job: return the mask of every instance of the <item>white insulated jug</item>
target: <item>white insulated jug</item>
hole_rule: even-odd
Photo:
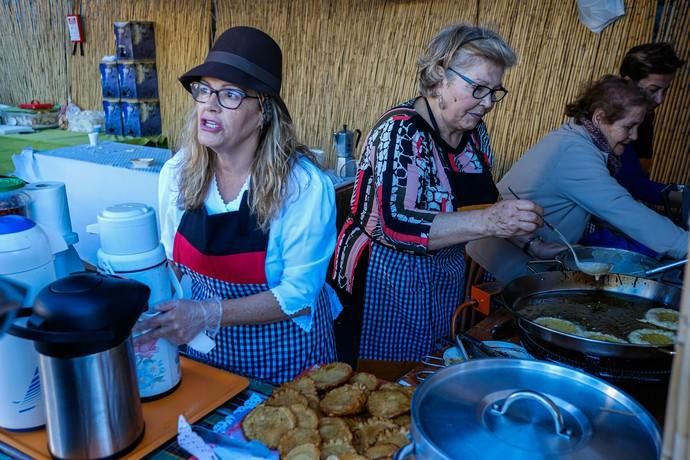
[[[46,422],[44,401],[41,392],[41,384],[39,374],[39,358],[32,341],[14,336],[11,329],[0,338],[0,367],[11,373],[12,378],[0,378],[0,427],[12,430],[29,430],[42,427]],[[44,287],[56,279],[51,248],[46,235],[32,220],[18,215],[0,216],[0,276],[17,282],[28,289],[24,307],[31,307],[38,293]],[[30,308],[23,308],[12,324],[25,325],[28,316],[31,312]]]
[[[98,224],[87,226],[89,232],[99,233],[101,246],[97,253],[99,271],[106,274],[111,274],[138,281],[148,286],[151,291],[148,310],[142,315],[141,319],[154,314],[156,304],[178,297],[182,298],[182,290],[175,275],[168,266],[165,251],[159,240],[155,211],[149,206],[139,203],[122,203],[107,208],[98,215]],[[165,339],[159,339],[152,343],[135,341],[134,345],[135,359],[139,389],[142,399],[149,400],[163,397],[175,389],[180,382],[181,374],[177,347]]]

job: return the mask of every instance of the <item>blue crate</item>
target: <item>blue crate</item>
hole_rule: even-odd
[[[160,135],[162,131],[162,127],[160,108],[158,100],[121,100],[122,107],[123,131],[123,135],[138,137]]]
[[[126,22],[114,22],[114,28],[116,47],[116,52],[118,60],[149,59],[155,59],[155,45],[154,26],[153,22],[141,22],[130,21]]]
[[[113,61],[102,61],[99,65],[100,75],[101,77],[102,93],[103,98],[113,98],[117,99],[120,98],[120,90],[117,67],[117,63]]]
[[[119,61],[117,64],[117,71],[119,82],[120,97],[124,99],[158,99],[158,88],[157,73],[155,61]]]
[[[123,130],[122,109],[120,100],[116,99],[103,99],[103,107],[105,115],[105,130],[106,134],[115,135],[123,135]]]

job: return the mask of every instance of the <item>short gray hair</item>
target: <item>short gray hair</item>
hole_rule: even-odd
[[[420,93],[424,96],[433,96],[438,85],[444,77],[439,70],[439,65],[445,70],[452,66],[462,67],[471,65],[476,58],[488,60],[501,67],[506,68],[516,65],[517,57],[515,53],[500,35],[491,30],[463,23],[448,25],[435,35],[428,44],[423,54],[418,58],[417,63]]]

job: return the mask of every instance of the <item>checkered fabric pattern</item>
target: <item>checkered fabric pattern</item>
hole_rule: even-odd
[[[368,266],[363,316],[363,324],[359,358],[385,360],[419,360],[422,356],[435,352],[441,337],[449,337],[452,314],[462,300],[464,271],[464,244],[443,249],[431,256],[422,256],[406,253],[374,243]]]
[[[335,361],[336,357],[335,345],[332,327],[331,307],[328,295],[324,287],[321,292],[314,308],[314,322],[310,331],[306,332],[290,319],[271,324],[245,325],[222,327],[215,338],[216,346],[209,354],[203,354],[189,348],[185,354],[193,359],[251,378],[275,384],[279,384],[291,379],[307,368],[317,364]],[[224,299],[238,298],[259,293],[269,289],[267,284],[235,284],[207,277],[194,272],[186,267],[181,266],[183,272],[192,278],[192,294],[195,299],[201,299],[217,296]]]

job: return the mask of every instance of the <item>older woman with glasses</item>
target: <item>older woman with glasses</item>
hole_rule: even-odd
[[[234,27],[221,34],[204,62],[183,75],[179,80],[197,103],[187,123],[181,150],[163,166],[159,184],[159,207],[162,242],[175,268],[191,278],[192,299],[170,301],[157,307],[161,314],[139,325],[138,330],[152,329],[143,337],[168,339],[177,344],[187,343],[201,333],[215,338],[216,346],[208,354],[189,348],[187,353],[193,358],[242,375],[274,383],[286,381],[312,365],[336,360],[332,321],[341,307],[331,288],[325,286],[327,268],[336,240],[334,189],[328,178],[314,165],[310,152],[298,142],[289,113],[280,95],[282,56],[278,43],[262,31],[247,27]]]
[[[498,195],[491,173],[493,157],[487,129],[482,119],[508,93],[502,84],[505,69],[517,62],[515,54],[499,35],[489,30],[464,24],[447,26],[433,38],[418,61],[420,96],[386,111],[369,133],[362,151],[351,204],[351,214],[339,235],[333,275],[339,286],[353,293],[353,303],[363,302],[359,359],[405,361],[417,359],[436,350],[438,339],[449,335],[452,313],[463,298],[464,242],[489,236],[510,237],[530,234],[542,225],[542,209],[530,201],[505,201],[496,203]]]

